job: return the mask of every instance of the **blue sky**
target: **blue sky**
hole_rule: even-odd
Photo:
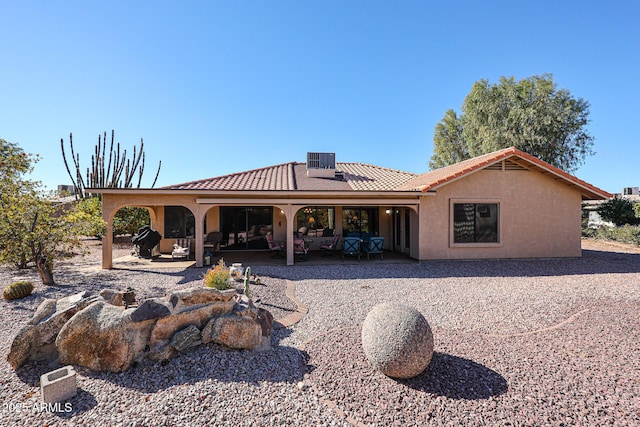
[[[434,128],[450,107],[458,112],[474,81],[484,78],[495,84],[501,76],[527,77],[551,72],[558,86],[591,103],[589,131],[595,138],[595,152],[576,173],[578,177],[613,193],[627,186],[640,186],[637,164],[640,157],[640,133],[635,106],[640,98],[638,75],[640,68],[640,3],[632,1],[473,1],[451,2],[407,1],[155,1],[61,2],[0,0],[2,37],[0,41],[0,138],[20,145],[25,151],[42,155],[32,177],[51,187],[69,182],[60,153],[60,138],[67,143],[71,132],[83,166],[88,166],[98,135],[114,128],[117,140],[129,151],[144,138],[147,157],[143,186],[150,186],[159,160],[163,163],[157,187],[292,161],[305,161],[307,151],[335,152],[337,161],[356,161],[419,173],[425,172],[432,152]]]

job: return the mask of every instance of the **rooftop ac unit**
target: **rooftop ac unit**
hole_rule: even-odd
[[[307,176],[312,177],[333,178],[335,171],[335,153],[317,153],[307,152]]]

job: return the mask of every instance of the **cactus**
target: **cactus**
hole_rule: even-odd
[[[244,286],[244,294],[248,297],[250,297],[250,286],[251,272],[251,268],[248,266],[245,271]]]
[[[11,284],[6,287],[3,291],[3,298],[6,300],[12,300],[22,298],[31,295],[34,288],[33,284],[28,281],[19,281]]]

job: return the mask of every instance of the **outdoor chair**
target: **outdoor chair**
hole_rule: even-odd
[[[179,258],[184,258],[188,259],[190,255],[191,239],[177,239],[175,244],[173,246],[172,259]]]
[[[336,235],[332,241],[328,241],[320,244],[319,249],[323,251],[324,252],[322,256],[334,256],[333,251],[337,249],[341,235]]]
[[[368,241],[363,247],[363,252],[367,253],[367,259],[370,259],[370,254],[380,254],[382,260],[383,259],[383,255],[384,237],[371,237]]]
[[[271,257],[276,258],[283,257],[283,252],[284,252],[286,248],[284,243],[280,243],[276,244],[274,241],[273,236],[272,234],[267,234],[265,237],[267,243],[270,250],[276,253]]]
[[[305,243],[304,239],[295,238],[293,241],[294,258],[296,258],[300,260],[308,260],[308,250],[309,250]]]
[[[360,248],[361,242],[360,238],[356,237],[344,237],[343,240],[343,246],[341,258],[343,261],[345,255],[350,255],[354,256],[357,255],[360,261]]]

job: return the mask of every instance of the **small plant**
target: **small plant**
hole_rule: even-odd
[[[251,273],[251,269],[248,265],[245,272],[244,283],[244,294],[248,297],[250,297],[250,287]]]
[[[204,279],[205,286],[216,289],[221,290],[230,289],[231,285],[229,284],[230,272],[222,257],[216,265],[212,268],[205,274]]]
[[[19,281],[11,284],[6,287],[3,291],[3,298],[6,300],[12,300],[22,298],[31,295],[34,288],[33,284],[28,281]]]

